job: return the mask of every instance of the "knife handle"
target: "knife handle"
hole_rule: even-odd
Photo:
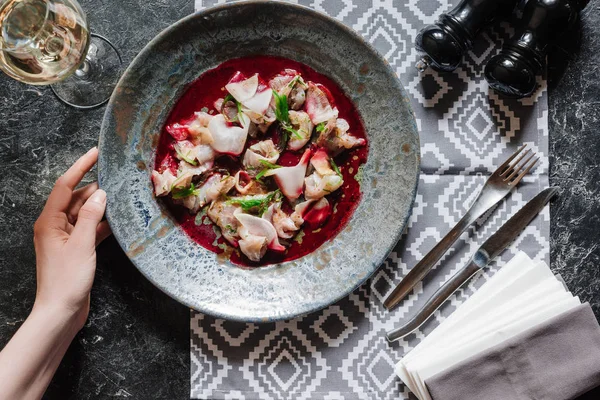
[[[482,264],[480,260],[475,261],[475,257],[457,273],[439,288],[425,304],[414,317],[402,326],[387,333],[386,337],[388,341],[392,342],[400,339],[417,329],[428,320],[431,315],[458,289],[471,278],[474,274],[480,270]]]

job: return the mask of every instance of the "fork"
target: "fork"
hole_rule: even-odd
[[[523,152],[527,145],[523,145],[498,168],[487,180],[470,208],[463,217],[429,253],[413,268],[409,272],[384,301],[384,308],[391,310],[411,292],[414,288],[429,272],[466,229],[486,212],[509,194],[512,190],[533,167],[539,159],[529,148]]]

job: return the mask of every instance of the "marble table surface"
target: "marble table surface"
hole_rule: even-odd
[[[113,238],[100,245],[97,272],[90,317],[85,329],[76,337],[46,395],[47,399],[137,398],[186,399],[189,393],[189,310],[171,299],[153,286],[134,268]],[[79,112],[60,103],[48,88],[27,86],[11,80],[0,73],[0,226],[0,346],[4,345],[28,314],[35,295],[35,256],[33,248],[33,225],[56,178],[81,154],[96,144],[104,108]],[[573,293],[592,304],[596,316],[600,318],[600,71],[600,0],[592,0],[582,18],[580,31],[566,36],[549,57],[549,111],[551,158],[551,184],[562,187],[562,195],[551,207],[551,268],[563,276]],[[92,31],[108,37],[122,53],[125,64],[129,62],[149,40],[168,25],[193,12],[193,2],[189,0],[136,0],[124,2],[113,0],[81,0],[83,8],[88,11]],[[585,397],[597,398],[599,392]]]

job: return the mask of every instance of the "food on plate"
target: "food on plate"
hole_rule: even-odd
[[[367,156],[368,146],[362,123],[353,105],[336,84],[304,65],[287,59],[261,56],[229,61],[201,76],[179,100],[168,119],[160,139],[152,179],[155,195],[164,199],[186,232],[196,241],[211,250],[229,255],[233,262],[245,265],[257,265],[294,259],[311,252],[342,229],[360,200],[360,172]]]

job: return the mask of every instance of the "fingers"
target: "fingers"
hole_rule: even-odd
[[[47,209],[54,211],[66,212],[72,198],[74,188],[79,184],[85,175],[96,164],[98,157],[98,149],[94,147],[76,161],[62,176],[58,178],[46,204]]]
[[[94,248],[96,244],[96,237],[97,229],[103,217],[106,206],[106,194],[102,189],[98,189],[91,195],[79,210],[76,223],[71,236],[73,240],[77,241],[79,245],[90,248]]]
[[[101,222],[97,225],[96,232],[96,246],[97,246],[101,243],[108,237],[113,234],[112,233],[111,229],[108,223],[106,220]]]
[[[97,147],[94,147],[76,161],[65,173],[62,177],[62,183],[66,186],[73,190],[81,181],[85,175],[96,163],[98,159],[98,151]]]
[[[88,198],[98,189],[98,182],[94,182],[74,191],[72,196],[71,203],[67,212],[68,219],[71,224],[75,224],[80,209]]]

